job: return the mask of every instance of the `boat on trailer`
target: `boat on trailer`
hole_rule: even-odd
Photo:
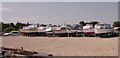
[[[49,27],[44,26],[40,26],[32,25],[24,27],[21,29],[19,29],[20,33],[24,36],[50,36],[65,37],[76,37],[85,36],[90,37],[88,36],[92,37],[90,36],[94,37],[92,36],[106,37],[118,36],[119,34],[113,31],[117,29],[112,28],[110,24],[100,24],[100,23],[93,26],[92,24],[87,24],[86,26],[82,26],[78,24],[73,25],[69,25],[57,26],[47,26]]]
[[[83,26],[79,24],[73,24],[72,28],[69,30],[74,33],[74,36],[79,37],[83,36]]]
[[[46,34],[45,33],[45,29],[47,28],[43,27],[38,27],[35,25],[29,25],[31,26],[24,27],[21,29],[19,29],[20,33],[24,36],[45,36]]]
[[[94,36],[94,28],[92,24],[88,24],[85,26],[83,26],[83,32],[84,36]]]
[[[111,26],[110,24],[105,24],[101,23],[103,24],[96,24],[94,30],[96,36],[103,37],[110,37],[115,35],[114,31],[113,33],[114,30]]]
[[[36,28],[37,30],[38,35],[36,36],[46,36],[46,31],[45,33],[46,27],[40,26],[42,27],[38,27]]]
[[[46,29],[46,34],[49,36],[54,36],[63,37],[67,36],[67,31],[65,27],[50,27]]]
[[[30,26],[26,26],[21,29],[19,29],[20,33],[24,36],[35,36],[37,33],[36,26],[32,25],[28,25]]]
[[[46,29],[46,33],[49,37],[49,35],[53,36],[64,37],[75,37],[82,36],[82,32],[83,32],[81,27],[79,25],[71,26],[70,25],[68,26],[64,25],[66,26],[54,27],[50,27]]]

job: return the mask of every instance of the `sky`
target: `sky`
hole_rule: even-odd
[[[108,23],[112,24],[113,22],[118,20],[118,3],[116,2],[3,2],[2,5],[2,21],[5,22],[15,22],[13,23],[20,22],[28,22],[33,23],[50,24],[62,24],[66,23],[71,24],[78,23],[80,21],[98,21],[102,23]]]
[[[120,0],[0,0],[3,2],[116,2],[120,1]]]

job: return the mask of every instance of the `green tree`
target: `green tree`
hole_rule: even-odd
[[[79,24],[83,26],[87,25],[86,24],[84,21],[80,21]]]
[[[18,29],[22,27],[22,24],[18,22],[17,22],[15,26],[17,30]]]
[[[14,27],[15,29],[15,27],[14,23],[10,23],[9,25],[10,27]]]
[[[6,30],[6,28],[10,26],[8,25],[10,24],[6,23],[1,22],[2,28],[2,32],[3,32],[5,28]]]
[[[94,21],[89,22],[92,24],[96,24],[100,22]]]
[[[16,31],[17,30],[14,24],[15,23],[12,23],[8,24],[3,24],[3,26],[6,26],[3,31],[5,32]],[[10,26],[7,26],[8,25]]]
[[[31,25],[29,24],[31,23],[27,22],[26,26]]]
[[[2,31],[2,27],[3,23],[1,21],[0,23],[0,36],[1,36],[3,32]]]
[[[28,21],[26,24],[24,23],[17,22],[15,26],[17,30],[18,29],[23,28],[25,26],[31,25],[30,24]]]
[[[96,21],[92,21],[88,23],[93,25],[93,27],[100,22]]]
[[[10,26],[8,27],[3,31],[5,32],[16,31],[17,29],[13,27]]]
[[[1,21],[0,23],[0,32],[2,32],[2,27],[3,23]]]
[[[115,21],[113,24],[113,27],[120,27],[120,22],[119,21]]]
[[[6,23],[0,22],[0,31],[2,31],[2,33],[13,31],[18,30],[18,29],[23,27],[26,26],[31,25],[27,22],[28,23],[23,23],[17,22],[15,26],[14,23]]]

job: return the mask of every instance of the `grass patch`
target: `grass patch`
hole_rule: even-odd
[[[119,35],[120,38],[120,31],[118,30],[114,30],[114,33],[118,33]]]

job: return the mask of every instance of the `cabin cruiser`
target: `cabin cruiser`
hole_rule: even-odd
[[[64,27],[49,27],[45,30],[47,35],[50,36],[57,36],[55,35],[60,36],[65,36],[63,35],[67,34],[66,28]]]
[[[43,36],[45,33],[45,29],[47,28],[43,27],[37,27],[37,25],[30,25],[26,27],[24,27],[21,29],[19,29],[20,33],[24,36]]]
[[[81,26],[75,25],[76,26],[67,25],[63,25],[59,27],[50,27],[46,29],[46,33],[47,35],[60,36],[72,37],[75,36],[81,36],[82,30],[83,29],[79,27]]]
[[[21,29],[18,30],[21,32],[37,32],[36,27],[37,26],[31,25],[27,26],[26,26]]]
[[[94,29],[92,24],[88,24],[85,26],[83,26],[83,30],[84,36],[93,36],[94,34]]]
[[[41,26],[36,28],[37,30],[37,36],[46,36],[46,31],[45,33],[46,27]]]
[[[29,30],[27,29],[31,30],[29,29],[34,29],[38,26],[32,25],[27,26],[22,28],[22,29],[26,30],[24,29]]]
[[[21,29],[19,29],[20,33],[24,36],[50,36],[65,37],[72,37],[87,36],[96,36],[94,35],[99,36],[103,36],[104,37],[108,36],[112,36],[116,33],[112,31],[115,29],[112,28],[110,24],[96,24],[94,27],[92,24],[88,24],[85,26],[83,26],[79,24],[72,24],[74,25],[67,24],[67,25],[51,26],[53,25],[49,26],[43,26],[31,25],[24,27]]]
[[[82,36],[83,36],[83,28],[82,30],[83,26],[79,24],[73,24],[71,30],[70,30],[72,33],[73,34],[77,37]]]
[[[96,24],[95,27],[94,31],[97,36],[106,36],[104,37],[108,36],[111,36],[113,33],[113,29],[110,24]]]

